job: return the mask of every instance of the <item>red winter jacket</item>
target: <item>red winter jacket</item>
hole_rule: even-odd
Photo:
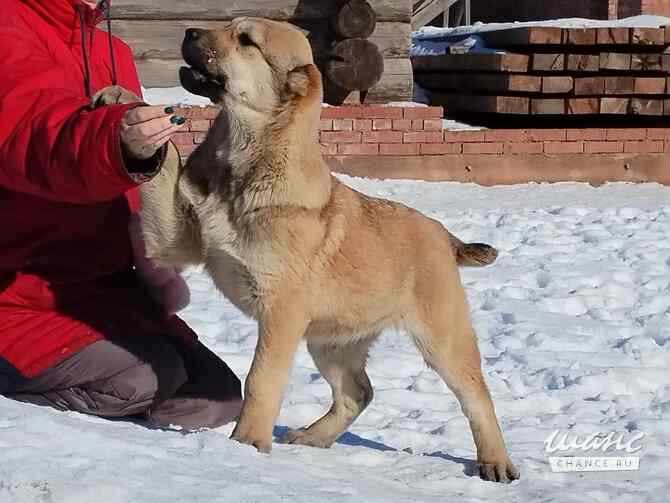
[[[107,33],[94,28],[103,14],[76,0],[1,0],[0,9],[0,387],[2,393],[2,369],[18,370],[25,377],[34,376],[87,345],[108,336],[137,336],[186,330],[178,319],[167,321],[150,299],[132,267],[132,255],[128,232],[129,216],[137,204],[136,183],[126,171],[120,145],[119,132],[121,120],[129,106],[117,105],[90,111],[88,94],[112,84],[112,61]],[[118,84],[140,95],[140,88],[130,49],[115,37],[113,47]],[[90,82],[86,82],[85,60],[89,61]],[[84,17],[84,48],[79,16]]]

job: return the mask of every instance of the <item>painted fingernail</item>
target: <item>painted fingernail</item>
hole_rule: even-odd
[[[183,125],[186,121],[186,119],[185,118],[181,116],[175,115],[170,118],[170,122],[173,124],[178,125]]]
[[[167,114],[174,114],[175,111],[174,108],[175,107],[169,106],[165,108],[164,111]]]

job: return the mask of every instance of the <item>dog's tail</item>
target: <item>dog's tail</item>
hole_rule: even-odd
[[[449,233],[451,243],[458,265],[465,267],[483,267],[494,263],[498,256],[498,251],[493,247],[487,244],[479,243],[465,243]]]

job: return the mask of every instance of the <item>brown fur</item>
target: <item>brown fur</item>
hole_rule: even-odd
[[[304,35],[287,24],[243,17],[224,30],[202,32],[200,39],[183,47],[187,61],[199,70],[182,70],[182,81],[188,89],[210,96],[222,109],[206,139],[182,170],[173,147],[165,169],[142,190],[144,231],[149,256],[170,264],[204,264],[220,291],[241,310],[259,321],[259,340],[246,384],[243,411],[232,437],[267,452],[271,448],[272,433],[297,346],[304,337],[318,369],[332,387],[333,405],[326,415],[307,428],[289,432],[282,441],[328,448],[348,427],[372,400],[373,392],[365,370],[368,348],[383,329],[393,326],[407,329],[429,366],[439,373],[459,399],[472,428],[482,478],[507,482],[518,477],[518,472],[509,459],[480,366],[480,357],[456,263],[480,265],[495,260],[495,251],[484,245],[466,245],[447,232],[441,224],[404,205],[359,194],[330,175],[316,140],[322,99],[321,78]]]

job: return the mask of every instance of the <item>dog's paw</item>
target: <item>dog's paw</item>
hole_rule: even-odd
[[[137,103],[143,101],[136,94],[120,86],[114,85],[116,86],[109,86],[96,93],[91,100],[91,109],[95,109],[107,105]]]
[[[483,480],[504,483],[509,483],[520,478],[520,473],[511,460],[507,459],[499,462],[478,462],[477,465],[478,474]]]
[[[255,447],[259,452],[267,454],[271,453],[272,443],[272,436],[266,437],[262,435],[257,435],[250,431],[242,431],[238,428],[236,428],[231,435],[231,439]]]
[[[278,442],[282,444],[289,444],[302,445],[321,448],[330,448],[333,442],[331,439],[324,439],[317,436],[310,432],[309,429],[300,429],[296,430],[289,430]]]

